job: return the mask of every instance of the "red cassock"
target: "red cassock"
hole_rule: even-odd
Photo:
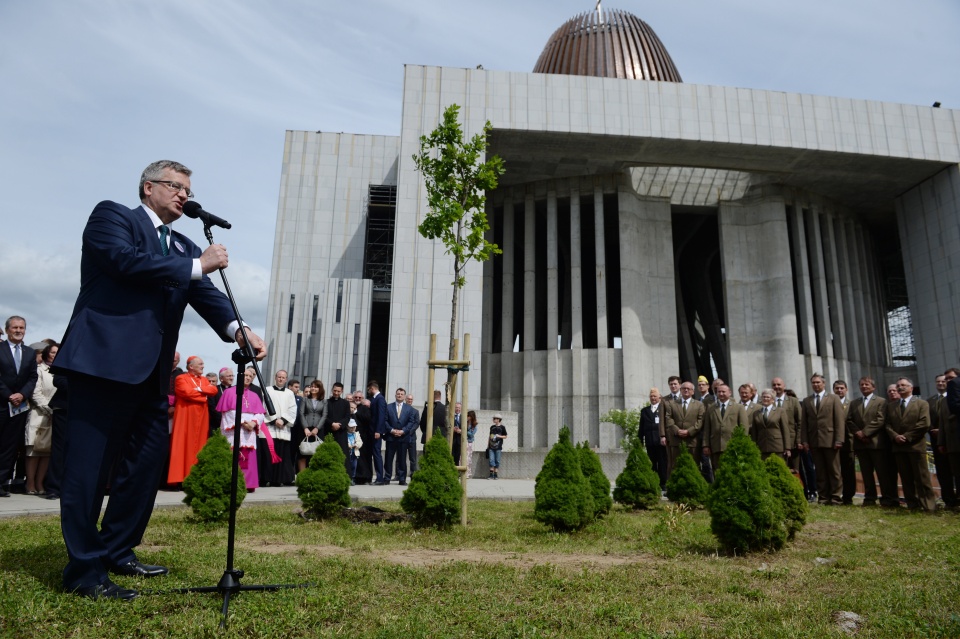
[[[167,482],[171,484],[181,483],[197,460],[197,455],[206,442],[209,434],[209,416],[207,398],[217,393],[217,389],[203,376],[188,372],[175,377],[175,393],[176,399],[171,440],[170,459]]]

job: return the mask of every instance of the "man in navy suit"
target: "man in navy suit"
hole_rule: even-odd
[[[227,297],[216,289],[206,274],[228,265],[227,250],[216,244],[203,250],[168,226],[182,216],[182,207],[192,196],[189,168],[175,162],[161,161],[149,165],[141,175],[139,193],[142,205],[134,209],[106,200],[95,206],[82,235],[81,288],[53,369],[68,376],[71,388],[65,459],[61,489],[61,526],[70,561],[62,574],[64,589],[91,598],[133,599],[139,592],[115,585],[107,573],[148,577],[166,574],[168,568],[140,563],[132,550],[140,544],[152,510],[169,441],[167,415],[169,375],[185,307],[190,304],[226,342],[243,339]],[[246,330],[258,360],[267,354],[262,339]],[[107,482],[111,485],[109,502],[99,531],[97,525]],[[116,460],[116,475],[109,476]]]
[[[408,443],[419,424],[416,410],[405,402],[406,394],[404,389],[398,388],[395,394],[396,404],[389,404],[386,408],[386,458],[384,482],[389,483],[394,461],[396,457],[396,475],[399,485],[406,485],[407,464],[406,460]]]
[[[370,408],[371,422],[370,429],[373,434],[371,453],[373,467],[375,474],[375,485],[384,485],[389,482],[385,481],[381,447],[381,443],[387,432],[386,421],[387,406],[384,398],[379,389],[378,381],[372,380],[367,385],[367,392],[370,397]]]
[[[6,343],[0,342],[0,427],[0,497],[9,497],[10,493],[5,487],[5,483],[11,479],[18,451],[23,445],[29,405],[38,377],[35,350],[23,344],[26,328],[26,320],[19,316],[12,316],[5,321],[5,328],[8,338]]]

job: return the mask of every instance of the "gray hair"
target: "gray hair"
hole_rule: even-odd
[[[9,333],[9,328],[12,321],[18,320],[23,322],[26,327],[26,322],[25,318],[17,315],[13,315],[8,318],[5,322],[4,329]]]
[[[141,175],[139,186],[139,196],[142,201],[145,198],[144,185],[146,181],[156,181],[162,179],[164,170],[169,169],[175,172],[188,176],[192,175],[192,171],[181,163],[169,160],[161,160],[152,163],[145,168]]]

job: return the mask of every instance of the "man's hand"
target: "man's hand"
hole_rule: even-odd
[[[228,256],[226,248],[222,245],[218,244],[214,244],[207,247],[203,252],[199,258],[203,274],[208,274],[220,268],[227,268],[228,264]]]
[[[255,359],[259,361],[265,359],[267,352],[266,343],[248,327],[245,329],[237,329],[235,336],[235,340],[241,348],[245,346],[245,342],[243,336],[243,331],[245,330],[250,342],[250,344],[254,351]]]
[[[20,393],[15,393],[10,395],[8,401],[16,407],[20,405],[25,397]]]
[[[333,430],[335,431],[340,430],[341,426],[341,423],[337,422],[331,424]]]
[[[907,443],[907,439],[905,435],[900,434],[895,437],[895,442],[898,444],[905,444]]]

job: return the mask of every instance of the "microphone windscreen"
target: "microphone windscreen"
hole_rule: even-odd
[[[197,201],[190,200],[183,205],[182,209],[185,216],[195,219],[200,217],[200,212],[202,211],[202,207]]]

